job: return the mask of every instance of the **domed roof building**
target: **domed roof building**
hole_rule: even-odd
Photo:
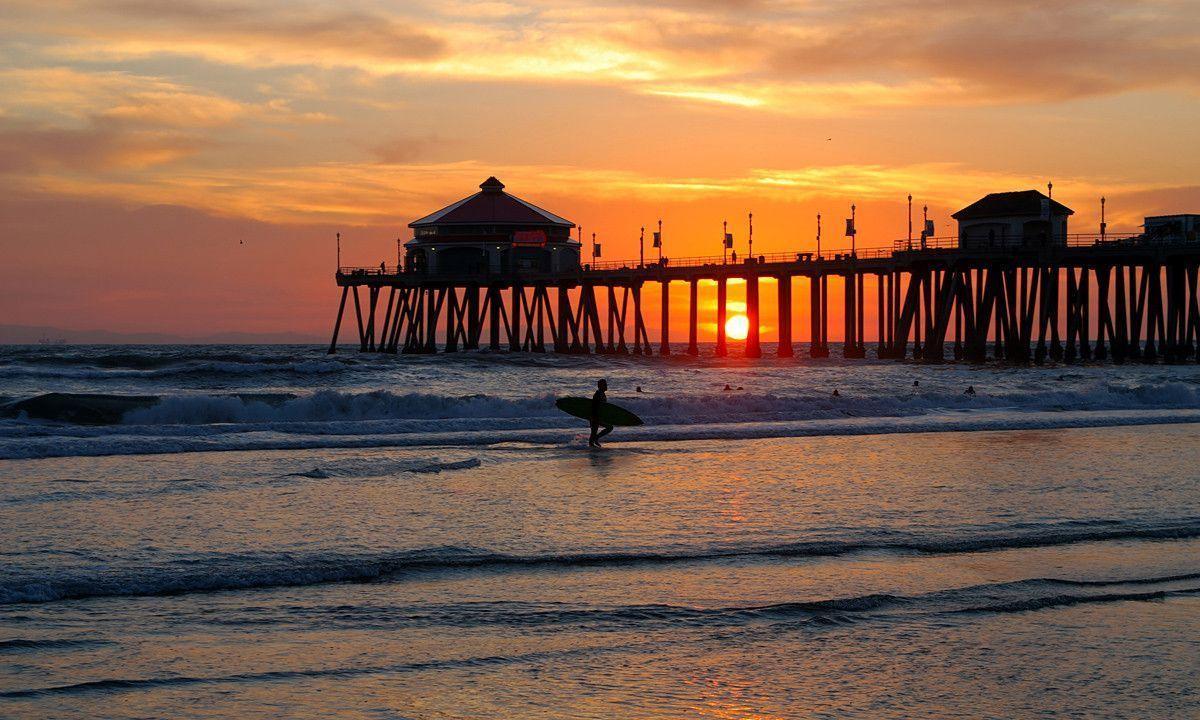
[[[405,244],[405,271],[434,274],[474,275],[573,271],[580,267],[580,244],[570,238],[574,223],[506,192],[504,184],[493,176],[480,184],[480,191],[409,224],[415,236]]]

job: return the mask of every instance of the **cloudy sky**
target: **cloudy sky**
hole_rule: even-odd
[[[251,2],[215,0],[6,0],[0,8],[0,323],[196,334],[225,330],[326,332],[334,309],[334,232],[342,231],[346,263],[390,261],[409,221],[474,191],[487,175],[497,175],[517,194],[598,232],[608,258],[636,255],[638,228],[663,218],[669,256],[719,254],[720,222],[729,219],[743,242],[746,212],[754,211],[756,252],[811,248],[818,211],[833,229],[857,202],[862,245],[884,245],[905,234],[905,195],[927,204],[940,232],[953,233],[948,214],[986,192],[1055,185],[1055,197],[1076,209],[1072,231],[1095,232],[1100,196],[1107,195],[1111,228],[1135,230],[1143,214],[1200,210],[1200,4],[1194,0],[955,0],[669,0],[656,4],[617,0]],[[846,244],[826,234],[826,248]]]

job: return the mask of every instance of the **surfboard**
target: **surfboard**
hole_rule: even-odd
[[[642,420],[635,414],[619,406],[606,402],[600,407],[599,418],[601,425],[626,426],[638,426],[643,424]],[[591,417],[592,402],[591,398],[575,397],[565,397],[557,400],[555,404],[557,408],[570,415],[590,421]]]

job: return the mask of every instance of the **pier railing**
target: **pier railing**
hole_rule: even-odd
[[[652,258],[642,262],[635,259],[607,260],[582,263],[582,271],[615,271],[645,268],[694,268],[795,263],[841,262],[857,259],[884,259],[895,256],[916,253],[937,253],[960,250],[960,238],[955,235],[919,239],[895,239],[890,246],[848,247],[829,250],[762,253],[751,256],[730,254],[705,256]],[[1066,235],[1065,246],[1073,248],[1178,245],[1179,240],[1153,238],[1133,233],[1105,234],[1074,233]],[[970,249],[978,252],[1038,249],[1042,247],[1063,247],[1063,237],[1057,235],[1052,243],[1023,238],[998,238],[990,243],[980,243]],[[339,267],[338,275],[349,277],[387,276],[405,274],[424,274],[419,270],[408,270],[398,265]]]
[[[329,350],[335,352],[343,315],[350,307],[362,352],[428,353],[488,347],[491,351],[653,353],[643,300],[644,289],[659,297],[657,353],[671,353],[672,283],[688,282],[687,353],[698,354],[699,314],[709,306],[699,300],[700,281],[716,282],[715,316],[703,321],[716,329],[716,356],[727,354],[728,288],[733,283],[742,284],[748,330],[744,340],[746,357],[762,356],[760,280],[774,286],[778,355],[793,356],[793,286],[807,287],[808,354],[815,358],[828,357],[831,319],[842,325],[843,355],[849,359],[866,357],[866,325],[874,319],[877,357],[941,362],[947,355],[979,362],[990,357],[1018,362],[1107,358],[1180,361],[1200,356],[1200,280],[1200,240],[1194,235],[1165,237],[1105,233],[1051,237],[973,239],[964,245],[956,236],[896,241],[889,246],[762,254],[751,256],[718,255],[645,261],[603,261],[562,272],[473,269],[431,273],[385,265],[339,268],[337,283],[343,288]]]

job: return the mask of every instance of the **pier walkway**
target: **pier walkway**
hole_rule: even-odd
[[[1026,243],[964,250],[955,237],[895,242],[891,246],[822,253],[776,253],[726,262],[722,257],[672,258],[661,263],[601,262],[558,274],[529,271],[435,275],[384,266],[338,268],[335,281],[343,289],[329,351],[334,353],[347,307],[351,305],[361,352],[428,353],[475,349],[570,353],[671,353],[671,304],[677,301],[673,286],[685,286],[688,296],[687,353],[698,354],[699,283],[716,283],[716,354],[727,355],[730,343],[725,331],[729,282],[744,281],[749,330],[743,353],[760,358],[760,283],[777,283],[778,355],[791,358],[799,341],[813,358],[829,356],[830,279],[840,288],[844,357],[866,356],[865,303],[875,301],[875,342],[878,357],[939,362],[949,357],[980,362],[990,357],[1016,362],[1089,359],[1182,361],[1197,357],[1200,323],[1197,289],[1200,242],[1159,242],[1140,236],[1071,235],[1051,246]],[[657,342],[650,341],[643,313],[645,287],[657,285],[660,315]],[[792,337],[795,289],[808,292],[809,333],[802,341]]]

